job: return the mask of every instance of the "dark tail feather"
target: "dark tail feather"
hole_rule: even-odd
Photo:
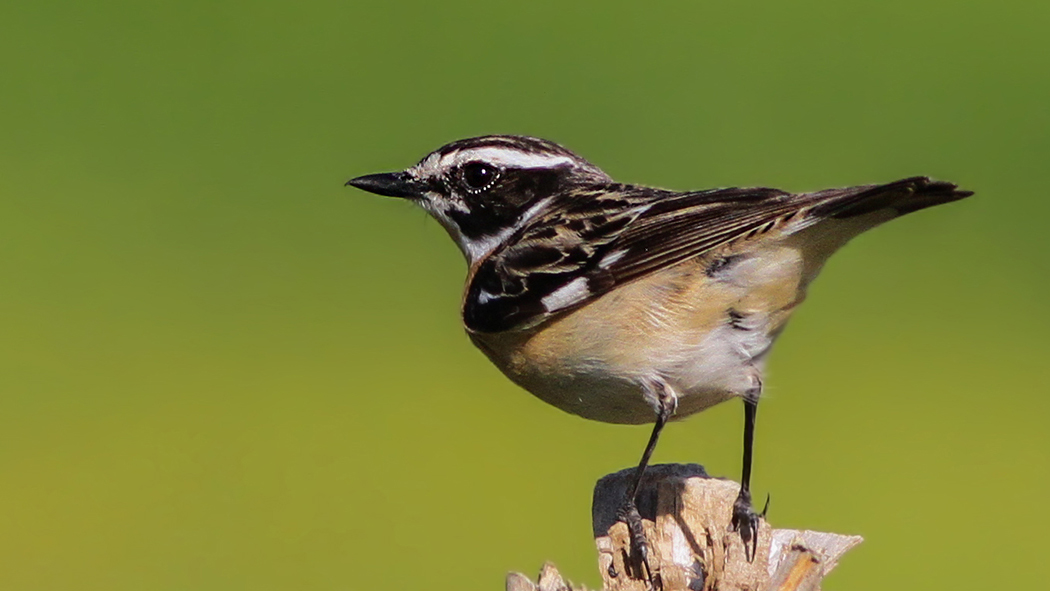
[[[972,191],[959,190],[955,184],[949,182],[933,180],[928,177],[912,177],[881,185],[869,185],[823,191],[811,195],[820,202],[810,210],[813,215],[837,218],[849,218],[885,209],[892,209],[902,215],[936,205],[959,200],[972,195]]]

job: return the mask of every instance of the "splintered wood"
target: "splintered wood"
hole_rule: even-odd
[[[640,565],[631,555],[627,526],[616,518],[633,474],[633,468],[603,477],[595,487],[592,518],[604,591],[647,591],[653,588],[665,591],[819,591],[820,580],[835,567],[841,555],[862,541],[861,537],[793,530],[774,530],[763,520],[758,532],[757,551],[754,561],[748,561],[739,535],[730,528],[732,505],[739,491],[739,483],[707,476],[701,465],[653,465],[647,470],[637,502],[650,547],[649,561],[652,571],[652,584]],[[549,562],[543,569],[537,583],[516,572],[507,577],[507,591],[584,591],[584,587],[572,587]]]

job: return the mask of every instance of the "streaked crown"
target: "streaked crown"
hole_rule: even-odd
[[[611,179],[593,164],[554,142],[525,136],[491,135],[460,140],[445,145],[426,156],[418,164],[401,172],[369,175],[352,179],[347,184],[381,195],[409,198],[420,205],[441,223],[460,247],[469,261],[474,262],[493,250],[515,230],[537,213],[556,195],[580,186],[611,183]]]

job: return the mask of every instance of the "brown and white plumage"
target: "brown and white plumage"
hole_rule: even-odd
[[[751,433],[767,353],[827,258],[854,236],[898,216],[969,196],[952,184],[918,176],[893,182],[795,194],[768,188],[735,188],[677,192],[616,182],[592,164],[553,142],[520,136],[488,136],[462,140],[443,146],[404,172],[359,177],[348,184],[380,194],[409,198],[422,206],[443,225],[462,250],[470,266],[461,311],[470,339],[513,381],[552,405],[586,418],[615,423],[657,423],[635,478],[635,491],[662,426],[672,415],[681,418],[737,396],[745,399],[745,454],[743,486],[733,517],[746,541],[758,516],[750,510],[749,482]],[[631,495],[625,517],[633,532],[640,531]]]
[[[644,395],[644,384],[655,376],[668,382],[679,398],[676,417],[682,417],[758,387],[766,353],[825,260],[854,235],[905,212],[966,196],[952,185],[918,177],[893,183],[794,195],[771,189],[726,189],[692,193],[675,193],[617,186],[593,193],[581,192],[561,196],[570,203],[553,202],[472,270],[463,311],[472,340],[513,380],[546,401],[577,415],[608,422],[640,423],[654,421],[653,402]]]

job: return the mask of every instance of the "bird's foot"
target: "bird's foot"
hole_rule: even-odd
[[[765,505],[761,513],[757,513],[752,509],[750,492],[743,487],[734,503],[731,524],[731,529],[739,534],[744,545],[745,555],[748,562],[753,562],[757,551],[759,522],[765,518],[769,505],[769,497],[767,496]]]
[[[656,588],[652,571],[649,561],[649,545],[644,532],[642,518],[633,499],[624,502],[618,513],[618,518],[627,525],[630,544],[630,559],[634,567],[633,577],[637,579],[647,578],[650,590]]]

